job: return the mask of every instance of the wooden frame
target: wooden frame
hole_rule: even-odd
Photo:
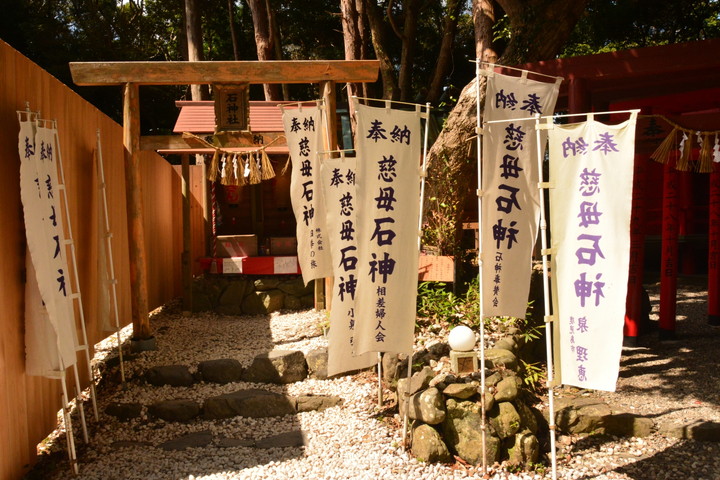
[[[349,83],[372,82],[377,81],[379,70],[379,60],[344,61],[332,60],[328,61],[260,61],[182,62],[70,62],[70,68],[73,80],[78,85],[124,85],[123,123],[125,154],[130,266],[132,289],[132,315],[134,340],[146,340],[152,337],[148,315],[148,292],[141,195],[139,165],[141,149],[139,107],[139,85],[161,85],[218,84],[239,85],[275,83],[319,83],[328,109],[330,138],[327,139],[330,149],[336,148],[334,117],[335,109],[335,82]],[[320,309],[325,306],[324,289],[320,288],[320,282],[316,282],[316,303]],[[183,262],[184,285],[189,285],[188,276],[192,276],[188,263]],[[189,235],[184,235],[184,251],[189,251]],[[188,202],[183,202],[184,210],[188,208]],[[186,221],[182,229],[190,229]]]

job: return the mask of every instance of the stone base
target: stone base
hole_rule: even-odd
[[[466,373],[471,373],[478,370],[478,360],[477,355],[474,351],[462,352],[452,350],[450,351],[451,367],[452,371],[459,374]]]

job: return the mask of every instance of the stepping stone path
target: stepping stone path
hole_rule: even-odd
[[[291,396],[257,388],[250,388],[207,398],[202,401],[181,398],[161,401],[145,406],[139,403],[111,403],[104,412],[122,421],[128,421],[141,416],[144,407],[149,417],[171,422],[190,422],[196,419],[219,420],[240,416],[248,418],[262,418],[288,415],[300,412],[320,411],[342,404],[342,398],[325,395],[309,395]],[[149,385],[158,386],[188,387],[199,381],[223,384],[241,381],[260,383],[286,384],[301,381],[309,376],[308,362],[301,351],[274,350],[256,356],[250,367],[244,369],[238,360],[229,358],[204,361],[199,364],[195,376],[186,365],[157,366],[146,371],[143,377]],[[256,440],[218,437],[214,438],[211,430],[187,434],[160,444],[159,448],[170,451],[204,447],[211,444],[224,448],[247,447],[264,449],[286,447],[301,447],[307,444],[307,438],[302,431],[291,431]],[[315,378],[326,378],[327,349],[317,349],[308,356],[312,366],[310,370]],[[143,448],[150,445],[145,442],[119,441],[113,445],[119,448]]]

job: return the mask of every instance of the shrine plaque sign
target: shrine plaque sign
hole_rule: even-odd
[[[250,131],[249,118],[249,84],[214,84],[215,111],[217,131]]]

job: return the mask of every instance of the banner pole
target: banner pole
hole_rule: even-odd
[[[76,252],[72,229],[69,204],[65,180],[63,162],[57,126],[57,120],[52,121],[54,141],[56,148],[58,163],[58,168],[60,183],[59,188],[62,194],[62,201],[67,222],[65,224],[69,238],[65,240],[65,244],[70,246],[73,276],[71,283],[72,298],[77,300],[77,305],[79,314],[83,344],[81,348],[84,352],[89,379],[91,398],[95,420],[99,422],[99,417],[96,398],[95,381],[95,377],[89,351],[88,339],[85,321],[84,310],[80,289],[79,273],[78,269]],[[81,385],[78,380],[77,386],[81,391]]]
[[[79,470],[75,445],[74,435],[70,413],[68,410],[68,397],[65,371],[63,370],[60,378],[62,389],[62,409],[65,426],[66,440],[68,448],[68,455],[72,470],[75,475],[79,475]]]
[[[97,152],[98,170],[103,206],[104,217],[105,223],[104,223],[107,253],[107,263],[109,268],[110,282],[114,311],[114,320],[118,345],[118,352],[120,365],[121,381],[124,384],[126,380],[125,376],[124,361],[122,348],[121,329],[119,318],[118,302],[117,295],[117,281],[115,277],[112,244],[112,234],[110,229],[109,216],[107,202],[107,194],[102,153],[100,129],[97,129]]]
[[[552,318],[550,300],[550,292],[548,266],[547,227],[545,209],[543,169],[544,145],[541,145],[540,124],[540,115],[536,114],[535,121],[537,151],[537,164],[539,181],[538,185],[540,206],[540,228],[542,261],[544,312],[547,364],[547,374],[548,396],[550,443],[551,449],[552,479],[557,480],[556,432],[553,391],[554,378],[553,373],[552,338]],[[547,117],[547,128],[552,127],[551,118]]]
[[[381,352],[377,352],[377,365],[378,387],[378,409],[382,409],[383,403],[382,377],[382,356]]]
[[[422,231],[424,202],[425,184],[427,169],[427,161],[428,139],[430,112],[430,102],[425,104],[426,110],[424,115],[425,119],[425,123],[423,145],[422,163],[420,169],[420,184],[417,245],[419,253],[422,242]],[[406,392],[404,400],[405,404],[403,423],[403,441],[407,449],[407,439],[409,434],[408,430],[409,400],[409,394]],[[413,353],[411,349],[408,359],[408,367],[407,376],[409,389],[412,372],[412,361]],[[417,112],[422,106],[415,104]]]
[[[482,238],[482,130],[481,107],[480,80],[480,62],[476,61],[476,117],[477,167],[478,187],[476,191],[478,199],[478,251],[477,255],[478,267],[479,310],[480,346],[481,397],[481,432],[482,454],[482,467],[483,475],[487,475],[486,430],[486,414],[485,410],[486,398],[485,348],[484,308],[483,293],[483,281]]]

